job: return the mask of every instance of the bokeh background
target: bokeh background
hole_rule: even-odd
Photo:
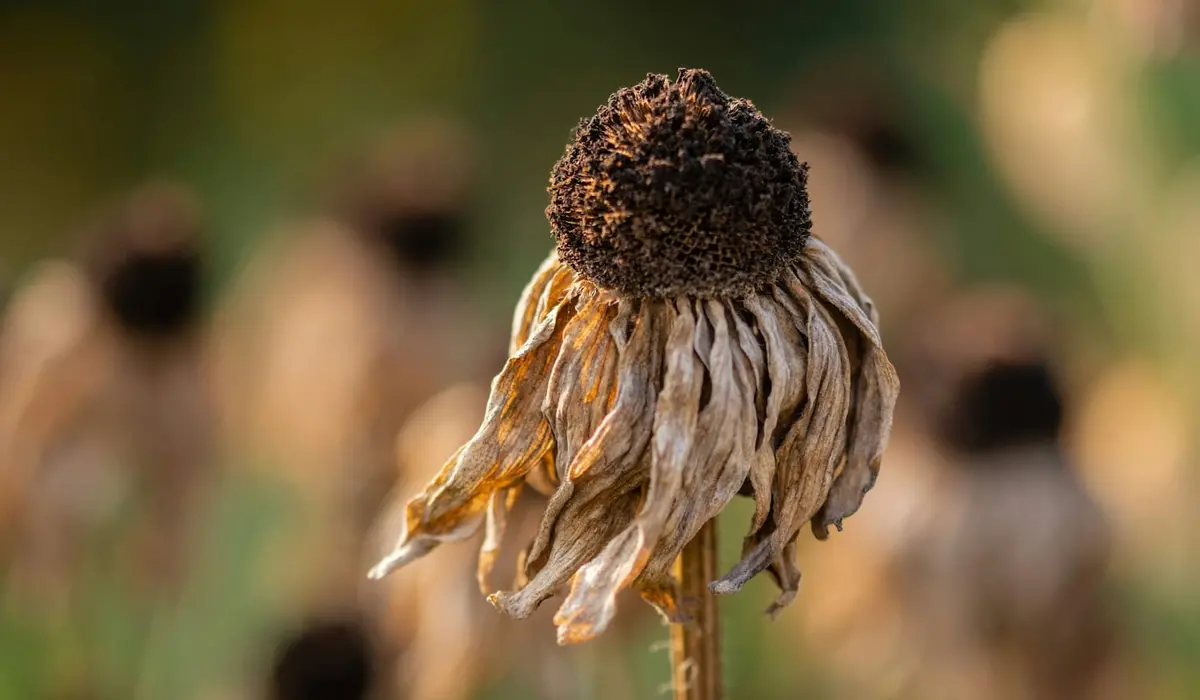
[[[547,176],[575,126],[618,88],[681,66],[705,67],[728,93],[750,98],[792,136],[796,153],[810,164],[815,231],[844,255],[876,302],[905,391],[880,485],[841,536],[799,548],[806,579],[796,603],[772,623],[760,614],[772,595],[767,581],[723,602],[728,683],[735,698],[959,698],[964,687],[999,698],[1190,698],[1200,696],[1200,437],[1200,274],[1200,8],[1188,0],[612,2],[172,0],[0,1],[0,632],[0,698],[658,698],[667,677],[664,627],[635,599],[624,603],[620,628],[584,648],[555,649],[549,620],[503,621],[476,594],[470,545],[436,555],[382,585],[362,582],[368,559],[394,534],[391,505],[426,479],[477,423],[488,379],[504,359],[512,303],[552,243],[543,214]],[[734,562],[749,510],[723,520],[724,561]],[[1028,655],[1053,660],[1055,680],[1029,667]]]

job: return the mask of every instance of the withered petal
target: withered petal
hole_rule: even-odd
[[[776,453],[769,526],[751,532],[744,547],[746,554],[739,563],[711,587],[714,592],[729,593],[737,591],[750,579],[776,562],[794,539],[801,524],[811,518],[825,501],[834,473],[844,454],[846,430],[845,423],[850,407],[850,371],[848,353],[837,326],[828,312],[803,289],[776,288],[774,296],[777,313],[763,313],[763,333],[769,339],[782,327],[794,326],[804,341],[790,347],[807,346],[804,364],[801,368],[771,364],[772,371],[778,369],[780,386],[787,386],[797,371],[804,384],[803,400]],[[785,571],[779,578],[786,580],[793,578]],[[772,391],[776,385],[776,376],[772,374]]]
[[[740,350],[732,320],[733,310],[721,301],[696,302],[711,330],[712,342],[706,355],[700,354],[711,386],[707,402],[701,411],[690,451],[681,494],[672,506],[666,525],[639,584],[645,587],[654,587],[669,579],[672,565],[684,547],[700,530],[704,524],[719,514],[738,493],[752,466],[758,434],[755,388],[750,362]]]
[[[806,391],[805,374],[808,361],[805,338],[796,324],[798,310],[782,306],[771,296],[756,296],[745,299],[746,308],[752,315],[757,328],[763,339],[770,388],[762,428],[763,439],[750,474],[755,494],[755,512],[750,534],[756,533],[764,526],[772,504],[771,500],[776,467],[776,436],[781,420],[788,421],[804,400]]]
[[[589,498],[613,486],[622,475],[611,470],[602,470],[594,475],[591,470],[598,465],[611,466],[613,470],[625,465],[639,465],[649,442],[653,416],[653,407],[657,389],[654,383],[661,367],[661,357],[657,350],[665,339],[667,319],[663,310],[652,304],[643,304],[638,308],[631,334],[628,323],[629,316],[623,309],[609,326],[619,358],[615,384],[617,393],[611,409],[587,441],[565,467],[556,490],[548,503],[540,530],[529,552],[529,559],[535,562],[541,559],[548,545],[560,512],[575,492],[577,480],[587,479],[587,488],[580,498]],[[624,301],[622,306],[632,306],[632,302]]]
[[[551,367],[565,324],[574,313],[574,306],[565,298],[538,325],[522,348],[510,358],[494,381],[484,421],[476,435],[453,456],[423,492],[410,500],[405,509],[405,528],[394,550],[370,571],[369,577],[378,578],[424,555],[443,542],[461,540],[477,531],[492,491],[514,484],[551,449],[550,429],[540,410]]]
[[[789,431],[778,453],[780,467],[776,473],[776,499],[778,506],[774,513],[778,529],[772,534],[774,552],[779,553],[794,536],[803,521],[809,520],[825,502],[836,469],[844,459],[847,431],[846,422],[851,406],[851,368],[846,345],[833,318],[823,306],[803,289],[792,288],[792,296],[806,320],[809,360],[806,370],[807,400],[803,413]]]
[[[636,578],[649,560],[652,550],[662,533],[668,516],[682,486],[697,423],[704,370],[692,346],[700,321],[687,300],[672,303],[674,314],[666,348],[666,368],[654,415],[651,469],[647,495],[635,520],[607,544],[599,555],[581,568],[573,579],[571,591],[555,618],[560,638],[578,641],[590,638],[604,630],[614,613],[616,594]]]
[[[552,278],[561,273],[564,267],[559,263],[556,250],[544,260],[522,292],[514,313],[509,353],[514,354],[525,344],[532,329],[540,319],[537,314],[542,303],[542,297]]]
[[[557,593],[585,562],[596,556],[615,535],[623,530],[635,515],[640,495],[635,488],[624,492],[606,493],[592,499],[572,498],[559,518],[543,564],[518,591],[494,593],[487,599],[499,609],[514,618],[528,617],[542,601]]]
[[[610,326],[627,322],[631,306],[605,302],[597,299],[594,288],[583,293],[576,303],[576,312],[564,327],[561,344],[549,378],[542,410],[550,426],[554,442],[555,462],[557,470],[565,471],[577,452],[591,436],[610,409],[611,388],[615,375],[617,348]],[[559,473],[558,478],[561,483],[565,474]]]
[[[481,593],[488,596],[494,589],[491,583],[491,574],[507,527],[508,515],[520,494],[523,485],[519,483],[509,488],[498,490],[492,493],[488,503],[485,522],[485,537],[480,549],[477,570],[477,580]]]
[[[866,342],[854,380],[854,411],[850,432],[848,453],[845,466],[834,482],[827,501],[812,522],[814,534],[820,539],[825,539],[830,525],[841,526],[842,520],[857,511],[865,495],[874,485],[891,428],[892,418],[900,387],[897,373],[885,354],[877,325],[878,318],[873,305],[862,291],[850,269],[823,243],[814,240],[814,245],[804,251],[810,266],[800,270],[801,278],[827,303],[838,310],[855,327]]]
[[[515,617],[528,616],[537,605],[565,585],[583,563],[595,557],[612,537],[626,526],[634,516],[649,469],[648,448],[662,357],[658,349],[664,344],[669,320],[663,310],[656,305],[621,302],[628,306],[628,314],[620,310],[608,327],[618,351],[617,392],[610,411],[563,472],[562,481],[548,504],[537,538],[525,557],[524,568],[527,577],[518,591],[497,593],[489,598],[498,608]]]

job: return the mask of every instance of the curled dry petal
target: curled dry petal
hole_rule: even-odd
[[[834,483],[827,501],[812,524],[814,533],[820,539],[825,539],[829,525],[841,526],[842,520],[857,511],[865,495],[875,483],[890,430],[899,390],[899,379],[884,350],[878,329],[878,315],[871,301],[865,296],[851,271],[825,244],[815,239],[804,253],[809,266],[800,268],[800,284],[807,282],[826,303],[835,308],[856,328],[865,344],[853,382],[854,416],[850,426],[850,443],[845,467]]]
[[[787,430],[777,450],[770,529],[757,531],[750,538],[754,544],[742,561],[712,588],[718,593],[735,592],[751,578],[768,567],[772,567],[777,579],[789,585],[783,587],[784,596],[791,596],[798,581],[784,557],[785,548],[795,537],[801,525],[815,514],[825,500],[836,468],[844,455],[846,417],[849,409],[849,364],[845,345],[831,316],[803,289],[796,295],[789,290],[776,290],[775,300],[779,308],[790,312],[783,319],[795,318],[802,320],[808,351],[803,376],[805,385],[803,406],[799,407],[798,417]]]
[[[507,526],[508,515],[520,494],[522,485],[518,484],[512,487],[493,492],[487,506],[485,525],[485,537],[480,549],[477,570],[477,581],[481,592],[487,596],[493,589],[491,575]]]
[[[513,326],[509,353],[514,354],[525,344],[533,327],[543,319],[548,306],[562,298],[562,290],[557,286],[550,290],[550,296],[546,296],[552,280],[564,270],[557,262],[557,255],[553,252],[541,265],[525,288],[514,312]]]
[[[549,502],[538,536],[526,556],[527,583],[515,592],[493,594],[491,601],[510,615],[523,618],[575,574],[579,566],[598,554],[608,540],[632,519],[640,485],[648,475],[648,447],[661,358],[652,350],[661,345],[665,336],[666,315],[655,305],[641,304],[633,316],[621,312],[609,327],[620,357],[617,370],[617,395],[611,410],[568,466],[561,469],[561,483]],[[632,333],[628,330],[628,318],[633,317]],[[600,528],[593,526],[592,519],[598,519]],[[612,504],[614,494],[621,496]]]
[[[615,596],[639,575],[650,558],[651,551],[662,535],[671,507],[676,501],[683,483],[697,422],[702,376],[700,364],[691,346],[698,320],[687,301],[675,305],[670,334],[667,341],[666,368],[662,390],[659,395],[653,422],[653,441],[648,491],[637,517],[627,528],[606,544],[600,555],[582,567],[574,577],[571,592],[555,619],[561,638],[565,636],[574,641],[592,637],[606,626],[615,612]]]
[[[551,493],[538,534],[522,556],[522,574],[514,590],[491,593],[489,600],[514,617],[526,617],[544,600],[562,591],[568,594],[555,619],[561,644],[582,641],[601,633],[614,617],[618,592],[633,586],[672,619],[684,618],[670,566],[688,541],[741,491],[753,494],[755,509],[742,560],[711,588],[721,594],[735,591],[760,572],[769,572],[783,591],[770,609],[773,613],[793,599],[801,577],[793,559],[799,529],[809,521],[818,537],[856,510],[876,477],[898,391],[898,379],[882,348],[874,308],[847,267],[822,243],[813,238],[800,261],[759,293],[730,299],[638,298],[602,290],[550,256],[526,289],[514,318],[513,355],[495,382],[483,426],[406,510],[406,530],[394,552],[372,572],[379,577],[442,543],[471,535],[486,517],[487,533],[480,555],[480,584],[489,589],[488,574],[498,554],[506,515],[523,483]]]
[[[736,331],[731,322],[733,310],[718,302],[704,302],[705,320],[712,330],[712,345],[696,345],[697,355],[702,358],[711,386],[707,400],[703,396],[696,436],[691,447],[684,483],[684,496],[673,504],[666,528],[642,577],[642,587],[668,589],[671,566],[684,547],[699,531],[703,525],[720,513],[745,483],[751,467],[758,433],[754,385],[749,361],[737,345]],[[678,601],[669,601],[670,607],[677,607]]]
[[[551,447],[550,430],[539,409],[565,323],[575,311],[565,298],[538,324],[522,348],[509,360],[494,382],[483,424],[475,436],[454,455],[424,491],[408,502],[405,508],[405,528],[396,549],[370,571],[371,578],[381,578],[393,570],[423,556],[443,542],[461,540],[473,534],[479,527],[481,516],[495,490],[513,486]]]

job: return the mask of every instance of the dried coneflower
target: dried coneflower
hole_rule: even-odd
[[[800,576],[791,559],[798,531],[809,520],[818,539],[857,509],[876,476],[898,389],[898,379],[881,346],[874,309],[850,270],[811,231],[805,168],[789,149],[789,135],[777,129],[748,101],[723,94],[706,71],[683,69],[675,81],[658,74],[614,94],[595,116],[583,122],[551,175],[549,220],[558,248],[535,274],[516,309],[510,359],[494,381],[483,425],[406,509],[406,529],[395,550],[370,573],[379,578],[446,542],[465,539],[487,522],[479,568],[486,583],[508,509],[525,484],[551,495],[539,533],[522,556],[525,573],[514,590],[493,593],[489,600],[511,616],[523,617],[569,583],[571,588],[555,619],[560,643],[580,642],[601,633],[613,617],[617,592],[632,585],[675,622],[699,613],[680,591],[712,573],[692,571],[695,560],[711,564],[711,552],[684,554],[681,582],[672,567],[691,541],[708,542],[712,519],[741,491],[754,497],[755,511],[742,560],[709,588],[730,594],[761,571],[770,571],[783,591],[773,609],[793,599]]]
[[[476,182],[470,134],[451,121],[428,119],[405,124],[382,135],[331,187],[329,209],[333,217],[351,226],[366,244],[379,252],[402,274],[424,282],[454,272],[469,255],[470,220]]]
[[[169,183],[142,186],[104,212],[87,230],[88,251],[81,262],[47,261],[32,272],[0,324],[0,463],[0,519],[11,521],[14,570],[35,583],[29,587],[38,594],[67,586],[78,573],[79,555],[99,523],[114,516],[121,501],[138,488],[145,496],[131,546],[141,573],[157,591],[170,589],[183,573],[185,548],[213,441],[213,409],[208,391],[206,333],[203,301],[203,227],[197,202],[187,188]]]
[[[900,580],[899,599],[924,651],[913,666],[920,697],[1097,698],[1096,689],[1113,680],[1115,631],[1109,615],[1105,576],[1111,548],[1111,534],[1104,514],[1080,480],[1059,445],[1065,406],[1053,373],[1045,359],[1035,356],[988,360],[962,376],[942,412],[939,436],[950,466],[940,487],[920,507],[929,516],[905,527],[904,542],[892,564]]]

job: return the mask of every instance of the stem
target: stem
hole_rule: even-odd
[[[716,598],[708,588],[708,583],[716,579],[717,535],[715,518],[705,524],[693,540],[686,545],[675,564],[675,572],[680,584],[680,603],[682,608],[692,614],[692,622],[670,625],[672,680],[675,700],[720,700],[723,695],[720,662],[720,626]]]

